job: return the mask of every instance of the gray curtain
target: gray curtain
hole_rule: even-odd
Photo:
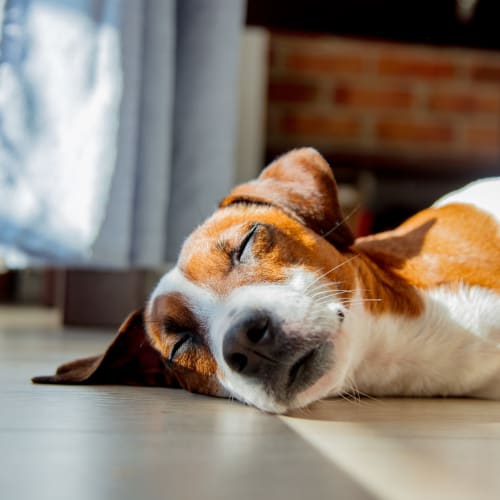
[[[120,105],[116,118],[119,127],[104,138],[110,151],[115,151],[109,181],[104,177],[100,190],[107,194],[99,200],[102,204],[102,217],[96,217],[96,237],[79,253],[64,253],[64,241],[60,242],[60,252],[33,252],[18,238],[11,247],[43,261],[85,266],[123,267],[127,266],[156,267],[174,260],[185,236],[210,213],[234,181],[234,157],[239,44],[245,0],[23,0],[24,6],[37,3],[70,4],[75,14],[86,17],[94,25],[104,22],[103,13],[113,11],[120,47],[118,56],[121,70],[121,85],[111,91],[119,92]],[[103,143],[102,135],[84,139]],[[0,246],[2,242],[2,224],[0,218]],[[114,110],[110,106],[107,112],[112,114]],[[85,163],[84,168],[96,168]],[[101,165],[97,173],[107,168]]]
[[[119,155],[105,221],[95,246],[94,262],[151,266],[174,260],[183,240],[196,225],[213,210],[217,202],[230,187],[234,179],[234,153],[239,42],[244,4],[239,0],[151,0],[144,2],[129,0],[124,11],[122,32],[128,36],[123,39],[125,79],[120,136]]]

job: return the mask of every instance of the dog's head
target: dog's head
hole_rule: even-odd
[[[312,149],[299,149],[284,155],[265,169],[257,180],[239,186],[224,199],[215,213],[191,234],[183,246],[176,266],[162,278],[153,292],[143,315],[146,336],[161,362],[155,361],[153,370],[150,360],[142,364],[143,371],[168,373],[170,377],[161,376],[158,385],[177,385],[196,392],[230,396],[270,412],[283,412],[290,408],[301,407],[344,388],[347,362],[343,326],[348,315],[348,303],[355,289],[354,272],[349,261],[353,235],[345,224],[339,205],[335,180],[329,166],[320,154]]]
[[[335,180],[328,164],[314,149],[301,149],[290,152],[267,167],[257,180],[237,187],[221,202],[219,210],[192,233],[183,246],[176,267],[162,278],[152,295],[146,311],[145,322],[152,344],[171,363],[202,372],[220,384],[221,389],[235,398],[269,411],[282,411],[287,408],[305,405],[324,396],[343,381],[336,348],[346,310],[344,303],[353,291],[353,277],[344,252],[353,243],[353,236],[345,224],[338,202]]]

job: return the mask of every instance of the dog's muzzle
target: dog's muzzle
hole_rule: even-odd
[[[235,314],[223,337],[223,357],[230,369],[241,376],[262,384],[266,390],[278,400],[284,402],[290,400],[299,392],[309,387],[324,373],[331,363],[331,344],[316,338],[308,338],[307,332],[290,332],[268,311],[259,309],[242,311]]]

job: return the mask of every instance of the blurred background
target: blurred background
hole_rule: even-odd
[[[129,311],[143,304],[156,280],[174,262],[184,237],[211,212],[233,184],[255,177],[267,162],[293,147],[314,146],[328,159],[341,186],[341,201],[357,235],[393,227],[443,194],[477,178],[500,175],[500,7],[498,0],[426,0],[403,2],[396,0],[266,0],[0,0],[0,304],[45,306],[68,325],[117,326]]]

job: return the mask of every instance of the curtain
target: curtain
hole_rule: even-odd
[[[45,262],[83,266],[123,267],[128,266],[157,267],[174,259],[185,236],[210,213],[233,182],[239,42],[245,1],[239,0],[6,0],[0,49],[0,256],[12,264]]]

